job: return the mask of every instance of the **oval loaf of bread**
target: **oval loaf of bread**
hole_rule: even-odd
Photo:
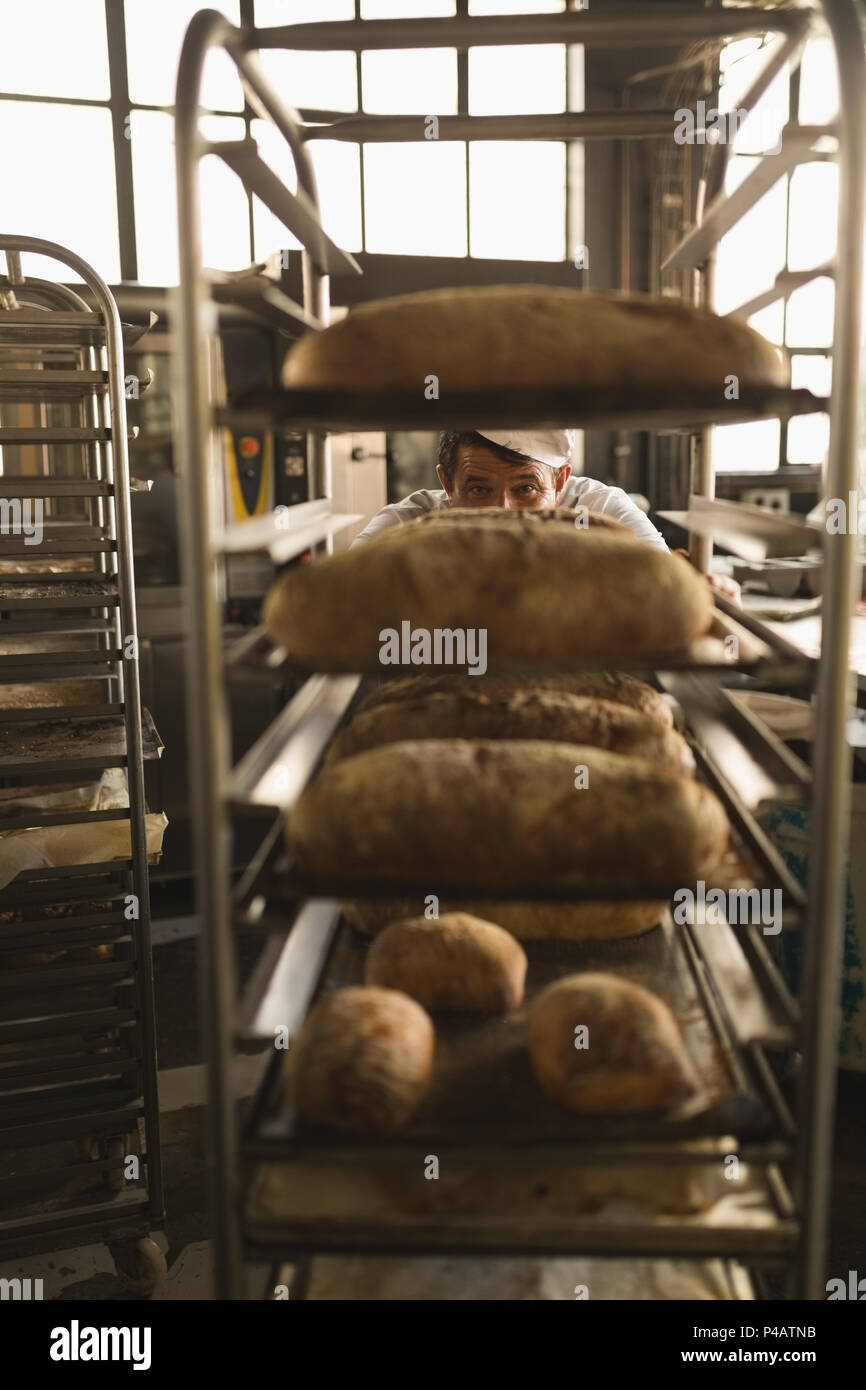
[[[606,387],[628,383],[631,388],[716,387],[721,394],[726,376],[734,372],[744,386],[785,386],[789,377],[780,352],[745,323],[669,298],[591,293],[570,289],[528,285],[438,289],[367,302],[321,332],[306,334],[289,350],[281,377],[286,388],[306,389],[421,392],[430,373],[437,375],[440,392]]]
[[[614,901],[590,902],[463,900],[442,897],[440,901],[440,921],[445,913],[470,913],[498,926],[520,940],[605,940],[635,936],[652,929],[661,921],[667,906],[666,902]],[[420,901],[406,898],[394,899],[363,898],[344,900],[340,906],[349,924],[365,936],[375,937],[393,922],[408,918],[418,911]]]
[[[398,1129],[408,1121],[421,1102],[432,1078],[435,1034],[429,1017],[416,1001],[393,989],[350,987],[325,998],[311,1010],[294,1046],[287,1055],[288,1090],[297,1112],[310,1123],[355,1133],[385,1134]]]
[[[446,913],[435,919],[419,917],[391,924],[377,937],[367,954],[365,974],[366,983],[404,991],[428,1010],[502,1012],[521,1006],[527,965],[526,956],[513,937],[499,927],[468,913]]]
[[[551,1100],[569,1110],[584,1114],[615,1114],[669,1107],[691,1095],[696,1087],[695,1075],[674,1017],[664,1002],[645,989],[611,974],[591,973],[568,976],[549,986],[533,999],[526,1014],[531,1063],[541,1087]]]
[[[263,620],[272,638],[302,667],[322,671],[384,672],[394,663],[481,669],[482,632],[484,667],[492,672],[550,668],[602,659],[685,650],[710,628],[714,612],[709,585],[684,559],[606,530],[535,524],[517,512],[508,521],[483,519],[443,528],[414,521],[374,536],[363,545],[284,572],[264,601]],[[425,632],[427,647],[410,648],[411,633]],[[469,638],[478,647],[473,658]]]
[[[387,744],[327,766],[295,803],[287,831],[302,872],[335,879],[374,877],[385,881],[418,880],[437,892],[437,884],[487,887],[537,885],[548,881],[585,887],[624,882],[662,888],[699,879],[727,847],[728,827],[724,809],[712,792],[694,781],[663,771],[645,761],[586,746],[554,742],[433,740]]]
[[[426,694],[473,692],[480,689],[489,695],[511,695],[521,692],[554,690],[589,698],[601,699],[629,707],[667,728],[673,725],[672,707],[659,692],[646,683],[626,673],[552,673],[520,677],[509,676],[431,675],[411,676],[388,680],[372,691],[358,708],[358,713],[366,712],[380,705],[396,702]]]
[[[534,739],[586,744],[644,759],[681,776],[692,776],[696,767],[691,750],[681,735],[633,709],[608,701],[569,694],[565,691],[531,689],[499,694],[486,692],[484,680],[471,683],[458,693],[424,694],[361,711],[339,734],[328,753],[332,761],[392,742],[428,739]]]

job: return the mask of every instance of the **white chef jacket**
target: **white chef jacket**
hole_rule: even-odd
[[[585,506],[588,511],[602,513],[626,526],[640,539],[662,550],[668,550],[664,539],[648,518],[630,499],[623,489],[609,486],[589,477],[573,475],[568,478],[557,504],[561,507],[575,508],[579,505]],[[355,538],[354,545],[388,528],[414,520],[429,512],[450,506],[446,491],[422,489],[415,492],[399,502],[385,506]]]

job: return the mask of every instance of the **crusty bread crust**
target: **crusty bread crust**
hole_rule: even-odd
[[[536,524],[515,512],[509,522],[482,517],[446,527],[414,522],[379,534],[364,545],[287,571],[273,586],[264,605],[263,620],[271,636],[304,668],[323,671],[387,671],[381,660],[384,631],[412,630],[486,633],[486,667],[491,672],[558,669],[583,662],[682,651],[709,630],[714,612],[710,590],[703,577],[682,559],[606,529]]]
[[[450,392],[519,388],[555,389],[609,387],[626,383],[632,388],[717,387],[721,399],[727,375],[736,374],[741,386],[787,386],[789,372],[780,352],[746,324],[676,300],[639,295],[602,294],[527,285],[432,290],[370,302],[352,310],[345,318],[318,333],[308,333],[293,346],[284,363],[282,381],[287,388],[422,392],[430,375],[438,377],[440,400]]]
[[[552,1101],[574,1112],[585,1114],[624,1113],[668,1107],[690,1096],[696,1088],[696,1077],[673,1015],[663,1002],[644,988],[616,976],[600,973],[572,974],[552,984],[534,999],[527,1010],[527,1028],[531,1061],[541,1087]],[[588,1030],[583,1036],[575,1033],[579,1027]]]
[[[289,1095],[299,1113],[307,1122],[349,1132],[387,1134],[403,1126],[420,1104],[433,1076],[434,1034],[431,1021],[420,1005],[403,993],[391,989],[352,987],[326,997],[311,1010],[293,1047],[287,1055],[287,1083]]]
[[[550,901],[455,900],[440,898],[439,909],[441,914],[463,912],[475,914],[507,931],[519,940],[611,940],[639,935],[656,927],[664,915],[667,904],[624,901],[570,903]],[[405,898],[390,899],[364,898],[344,900],[341,905],[346,921],[363,935],[374,937],[391,923],[411,916],[419,911],[419,901]]]
[[[473,1011],[498,1013],[517,1008],[522,1004],[527,958],[515,939],[500,927],[468,913],[448,913],[433,919],[418,917],[393,923],[378,936],[366,955],[365,983],[404,991],[429,1011]]]
[[[669,771],[688,777],[695,773],[694,758],[684,738],[637,711],[611,701],[570,694],[566,691],[529,689],[487,694],[483,681],[468,679],[469,685],[458,693],[421,694],[360,711],[338,736],[330,748],[329,762],[389,743],[429,739],[536,739],[585,744],[645,759]]]
[[[541,741],[441,740],[387,744],[328,766],[297,800],[286,831],[302,872],[343,881],[365,876],[392,882],[416,880],[436,892],[438,883],[490,888],[530,886],[548,882],[587,887],[626,881],[668,891],[671,885],[696,881],[718,860],[728,844],[728,818],[711,790],[634,758],[583,745]]]
[[[520,692],[547,690],[567,692],[585,698],[596,698],[624,705],[639,712],[665,728],[672,728],[673,720],[671,706],[660,693],[644,682],[626,673],[599,672],[582,674],[552,673],[525,677],[445,675],[400,677],[386,682],[370,693],[358,708],[357,714],[366,713],[379,706],[422,696],[442,693],[457,694],[482,690],[489,696],[510,695]]]

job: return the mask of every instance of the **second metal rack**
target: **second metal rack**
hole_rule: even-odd
[[[4,885],[0,891],[0,1087],[3,1093],[0,1245],[14,1256],[100,1239],[111,1244],[121,1276],[153,1288],[165,1270],[161,1253],[149,1237],[164,1221],[148,885],[148,829],[142,761],[163,751],[152,720],[140,701],[122,348],[146,330],[122,325],[110,290],[88,264],[67,249],[33,237],[0,237],[10,273],[0,283],[0,493],[6,509],[0,552],[0,683],[0,828],[4,833]],[[22,275],[20,253],[46,254],[82,278],[95,298],[95,312],[69,287]],[[43,530],[39,537],[5,525],[16,507],[31,504]],[[33,836],[52,839],[54,847],[26,854]],[[99,808],[106,774],[113,778],[109,807]]]

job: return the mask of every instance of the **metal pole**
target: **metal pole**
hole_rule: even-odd
[[[296,165],[299,185],[318,209],[319,203],[317,180],[312,160],[303,138],[303,123],[297,111],[287,106],[273,89],[255,56],[243,48],[242,37],[237,30],[232,30],[232,37],[227,45],[237,65],[245,86],[249,103],[259,114],[273,122],[288,144]],[[324,324],[328,324],[330,307],[329,286],[323,250],[317,257],[306,247],[302,253],[303,306]],[[330,437],[320,432],[307,434],[307,475],[309,499],[333,496]],[[330,537],[326,547],[331,550],[333,542]]]
[[[214,326],[205,320],[198,180],[200,141],[198,127],[199,97],[205,56],[212,45],[226,45],[237,31],[216,11],[197,13],[185,36],[178,69],[176,101],[176,155],[180,285],[178,293],[178,370],[182,376],[179,469],[182,500],[182,561],[188,622],[185,638],[187,665],[187,728],[196,872],[196,899],[200,925],[199,950],[202,1035],[207,1071],[207,1122],[210,1194],[214,1225],[216,1298],[243,1298],[242,1248],[239,1218],[239,1149],[235,1111],[233,1027],[236,1003],[234,943],[230,905],[230,825],[224,797],[229,761],[223,679],[220,562],[214,548],[214,490],[220,480],[208,475],[212,438],[208,395],[207,336]]]
[[[587,46],[635,48],[679,44],[714,38],[731,38],[790,31],[803,23],[800,12],[757,8],[693,10],[675,6],[649,13],[646,7],[623,7],[610,14],[597,14],[592,10],[534,15],[455,17],[448,19],[446,29],[441,18],[328,21],[259,29],[246,37],[248,47],[312,51],[438,47],[446,43],[452,47],[546,43],[582,43]]]
[[[823,630],[817,689],[817,723],[813,763],[814,790],[811,811],[811,843],[803,1002],[804,1056],[800,1100],[800,1138],[798,1182],[803,1225],[797,1296],[815,1300],[824,1298],[835,1101],[836,1050],[843,937],[844,875],[849,828],[851,753],[845,732],[853,695],[848,662],[849,628],[855,591],[857,531],[849,526],[844,534],[824,537]],[[836,53],[840,91],[839,216],[830,441],[826,496],[846,498],[856,486],[864,217],[864,132],[866,128],[866,67],[859,12],[853,0],[822,0]]]
[[[593,112],[566,112],[537,115],[505,116],[483,116],[455,115],[438,117],[438,138],[442,140],[492,140],[645,139],[670,137],[675,129],[675,112],[662,110]],[[304,140],[310,142],[318,139],[378,142],[418,142],[423,136],[424,116],[396,116],[360,115],[337,120],[331,124],[304,127]]]

